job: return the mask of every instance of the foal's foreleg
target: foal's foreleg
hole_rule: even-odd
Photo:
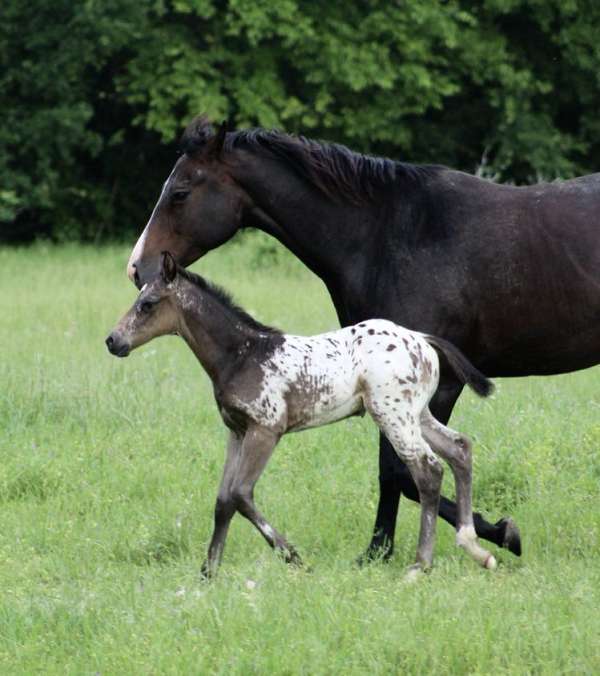
[[[301,559],[295,550],[277,530],[270,525],[262,514],[257,509],[254,502],[254,488],[268,461],[280,437],[270,429],[255,426],[247,430],[243,441],[239,464],[232,487],[232,492],[238,511],[254,525],[272,548],[280,552],[287,562],[301,565]]]
[[[214,528],[206,559],[202,567],[202,575],[207,578],[214,575],[220,563],[230,522],[236,511],[236,505],[232,495],[231,487],[236,474],[239,463],[243,438],[231,432],[229,439],[225,464],[216,502],[214,514]]]
[[[466,437],[446,427],[437,421],[427,410],[422,416],[422,434],[435,452],[448,462],[454,475],[456,488],[457,520],[456,526],[457,532],[456,541],[470,556],[484,567],[495,570],[497,564],[495,559],[491,553],[479,545],[474,525],[472,509],[472,448],[470,440]]]

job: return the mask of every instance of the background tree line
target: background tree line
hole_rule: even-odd
[[[474,171],[483,164],[488,174],[519,183],[591,172],[600,168],[600,3],[588,0],[195,0],[5,0],[0,4],[0,240],[23,241],[39,235],[62,239],[132,238],[144,223],[175,156],[176,138],[189,118],[202,110],[217,121],[226,118],[234,125],[272,127],[347,144],[357,150],[417,162],[434,162]]]

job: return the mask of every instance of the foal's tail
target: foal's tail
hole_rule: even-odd
[[[467,385],[480,396],[485,397],[489,396],[494,390],[494,386],[492,382],[472,364],[460,350],[451,343],[443,339],[436,336],[426,335],[425,338],[429,344],[444,356],[450,366],[461,382]]]

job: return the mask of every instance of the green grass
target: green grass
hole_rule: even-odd
[[[554,378],[499,381],[496,394],[485,402],[467,394],[460,402],[451,424],[476,440],[475,506],[493,520],[510,513],[522,528],[524,551],[522,560],[499,550],[500,568],[494,575],[480,569],[454,546],[452,529],[440,523],[434,571],[417,585],[407,586],[401,579],[415,552],[418,507],[403,500],[394,561],[358,570],[352,562],[367,544],[377,500],[376,431],[371,421],[355,419],[283,439],[257,488],[257,504],[297,547],[311,568],[310,572],[287,569],[243,518],[234,518],[220,575],[211,585],[197,578],[212,527],[212,509],[223,460],[226,435],[212,399],[210,383],[183,342],[174,337],[157,340],[122,361],[109,356],[102,341],[136,295],[124,274],[128,248],[34,248],[0,252],[0,674],[147,674],[524,673],[600,673],[600,476],[599,369]],[[335,327],[336,319],[322,283],[282,251],[259,261],[264,240],[255,238],[230,244],[193,267],[234,292],[238,301],[260,319],[295,333],[312,333]],[[445,492],[454,493],[447,471]]]

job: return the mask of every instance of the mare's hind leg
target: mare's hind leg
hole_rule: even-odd
[[[448,462],[454,475],[456,487],[457,520],[456,525],[457,533],[456,540],[457,544],[466,550],[469,555],[484,567],[490,569],[495,569],[497,564],[493,555],[478,544],[477,536],[475,532],[472,509],[472,446],[468,438],[446,427],[437,421],[429,411],[425,410],[421,415],[422,431],[423,435],[435,452]]]

